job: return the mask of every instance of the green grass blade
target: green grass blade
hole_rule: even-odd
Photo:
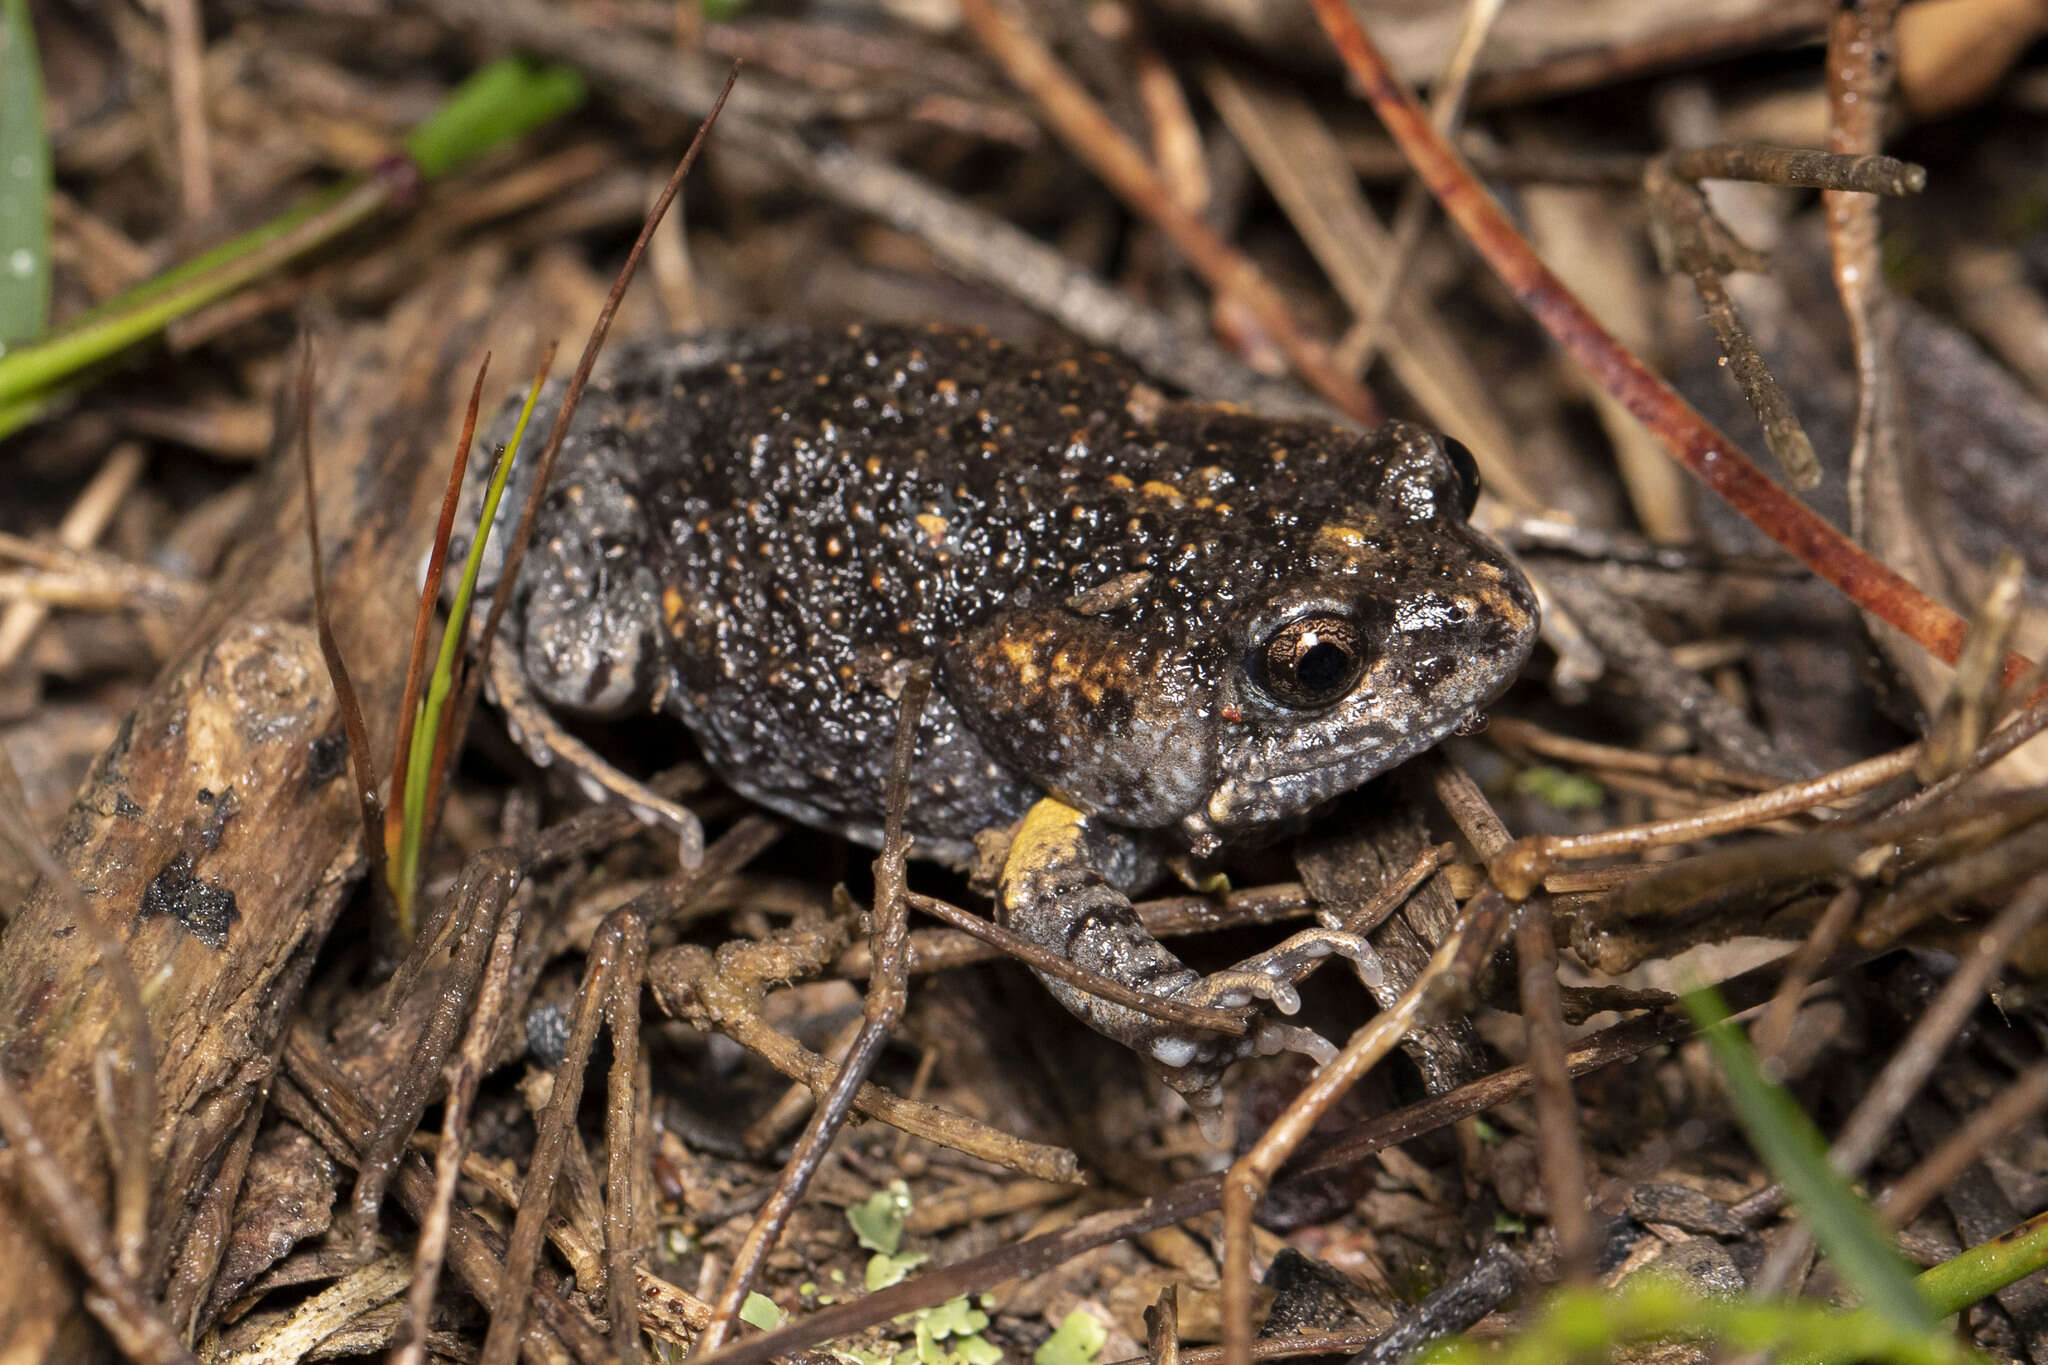
[[[484,67],[467,79],[436,112],[405,137],[406,151],[423,176],[430,180],[440,178],[498,144],[512,140],[580,106],[588,91],[581,74],[565,66],[536,69],[517,59],[505,58]]]
[[[51,288],[50,235],[51,158],[37,50],[27,0],[5,0],[0,5],[0,343],[26,342],[41,337],[47,328]]]
[[[151,337],[176,320],[337,237],[383,209],[410,180],[404,175],[381,174],[335,187],[258,228],[140,284],[86,314],[55,337],[0,358],[0,412],[26,412],[24,405],[87,367]],[[536,69],[512,58],[481,68],[455,90],[441,108],[407,136],[406,149],[418,171],[430,180],[447,174],[484,151],[569,111],[584,97],[582,77],[563,67]],[[12,6],[25,0],[0,0]]]
[[[1921,1294],[1935,1314],[1945,1315],[1957,1312],[2048,1265],[2048,1213],[2042,1213],[1921,1273],[1917,1281]]]
[[[494,524],[502,495],[547,375],[535,376],[510,440],[495,464],[436,659],[414,731],[403,777],[403,814],[399,856],[389,874],[398,906],[400,935],[409,941],[413,931],[413,901],[417,887],[432,761],[445,704],[451,690],[455,663],[463,648],[464,631],[488,539]]]
[[[1732,1105],[1753,1147],[1807,1219],[1814,1236],[1867,1307],[1904,1332],[1934,1332],[1937,1316],[1915,1285],[1911,1271],[1883,1233],[1871,1209],[1829,1161],[1825,1141],[1791,1096],[1763,1073],[1746,1036],[1733,1022],[1718,993],[1708,986],[1687,993],[1684,1001],[1719,1067]]]

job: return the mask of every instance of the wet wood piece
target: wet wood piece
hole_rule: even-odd
[[[149,1219],[155,1263],[144,1268],[144,1291],[159,1293],[190,1216],[268,1082],[282,1028],[349,886],[360,832],[334,700],[310,621],[311,590],[296,467],[280,467],[187,642],[96,764],[57,837],[55,853],[126,951],[147,991],[161,1100],[149,1123],[155,1196]],[[500,264],[495,255],[456,261],[394,317],[328,344],[313,424],[337,634],[385,742],[402,658],[385,645],[403,637],[410,576],[393,570],[422,552],[439,465],[453,434],[443,429],[479,351]],[[0,932],[0,995],[13,1002],[2,1056],[43,1139],[89,1203],[104,1209],[108,1191],[106,1145],[94,1119],[92,1057],[110,1044],[124,1052],[102,963],[61,897],[40,886]],[[14,1270],[0,1288],[0,1333],[21,1360],[82,1360],[90,1353],[74,1269],[18,1205],[0,1220],[0,1258]]]

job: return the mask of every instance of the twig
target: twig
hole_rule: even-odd
[[[1129,987],[1101,973],[1075,963],[997,923],[933,897],[908,892],[908,907],[934,917],[1015,959],[1090,994],[1162,1020],[1232,1036],[1243,1036],[1249,1031],[1248,1012],[1198,1006]]]
[[[125,1354],[142,1365],[192,1365],[193,1359],[159,1311],[121,1267],[94,1210],[38,1134],[32,1118],[12,1082],[0,1068],[0,1129],[13,1153],[19,1188],[43,1221],[75,1259],[97,1293],[86,1295],[87,1305]]]
[[[541,1241],[553,1200],[557,1177],[573,1131],[587,1065],[610,991],[640,988],[640,978],[625,982],[622,975],[631,955],[636,934],[644,934],[635,915],[615,911],[591,947],[562,1064],[556,1070],[548,1102],[539,1119],[537,1135],[496,1295],[490,1303],[491,1321],[480,1358],[481,1365],[511,1365],[521,1339]]]
[[[1225,1230],[1225,1252],[1222,1273],[1224,1362],[1228,1365],[1245,1365],[1250,1361],[1252,1269],[1251,1221],[1256,1205],[1284,1161],[1303,1143],[1315,1124],[1424,1017],[1446,1004],[1447,987],[1455,991],[1476,945],[1480,953],[1490,951],[1492,940],[1506,918],[1506,900],[1491,888],[1467,908],[1465,923],[1447,937],[1399,1000],[1358,1031],[1336,1058],[1324,1065],[1246,1155],[1235,1162],[1224,1176],[1221,1199]]]
[[[420,1221],[420,1231],[413,1258],[413,1271],[399,1333],[401,1344],[392,1365],[423,1365],[426,1338],[451,1228],[451,1215],[469,1134],[471,1109],[510,1002],[510,982],[516,945],[524,923],[515,894],[498,911],[480,986],[454,1065],[450,1068],[431,1201]],[[480,925],[471,929],[481,938]]]
[[[1880,1196],[1879,1217],[1893,1230],[1908,1225],[1934,1196],[1976,1161],[1993,1142],[2015,1130],[2048,1102],[2048,1064],[2037,1064],[2012,1083],[2002,1088],[1990,1104],[1970,1116],[1939,1148]]]
[[[197,0],[164,0],[162,7],[165,27],[166,57],[178,154],[180,194],[184,216],[189,223],[202,222],[215,212],[215,198],[204,96],[204,33]]]
[[[1429,220],[1431,202],[1426,191],[1412,182],[1405,186],[1393,220],[1385,266],[1373,298],[1354,321],[1339,350],[1354,374],[1366,373],[1396,298],[1407,282],[1411,259]],[[1504,4],[1504,0],[1468,0],[1453,46],[1432,89],[1430,119],[1445,138],[1456,139],[1480,53]]]
[[[1539,895],[1520,907],[1515,932],[1520,998],[1534,1088],[1541,1175],[1564,1278],[1571,1283],[1591,1283],[1595,1270],[1594,1228],[1589,1211],[1583,1142],[1566,1062],[1566,1050],[1549,897]]]
[[[1217,1173],[1177,1184],[1132,1207],[1093,1215],[1050,1233],[1007,1245],[848,1302],[832,1305],[773,1331],[734,1342],[706,1359],[702,1365],[759,1365],[888,1320],[1006,1280],[1041,1274],[1090,1250],[1217,1210],[1221,1206],[1223,1176]],[[1362,1123],[1281,1172],[1280,1181],[1350,1166],[1389,1146],[1396,1146],[1531,1092],[1532,1079],[1527,1066],[1514,1066]],[[1567,1067],[1576,1077],[1689,1037],[1694,1029],[1682,1008],[1670,1007],[1608,1027],[1575,1043],[1567,1054]],[[1721,983],[1722,994],[1733,1011],[1747,1010],[1767,1000],[1779,977],[1775,964],[1768,964]],[[1825,975],[1868,960],[1865,954],[1846,954],[1829,963]],[[1408,1339],[1388,1365],[1420,1344]]]
[[[1529,895],[1559,862],[1638,852],[1647,848],[1714,837],[1841,800],[1910,774],[1922,748],[1919,742],[1816,778],[1720,805],[1694,815],[1573,836],[1533,836],[1516,841],[1489,859],[1489,874],[1513,898]]]

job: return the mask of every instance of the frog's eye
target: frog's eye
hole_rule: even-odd
[[[1300,617],[1280,627],[1256,650],[1254,674],[1258,684],[1278,702],[1293,709],[1308,709],[1327,705],[1346,695],[1358,680],[1365,666],[1364,643],[1357,625],[1344,617],[1318,614]]]
[[[1440,444],[1456,476],[1460,505],[1464,514],[1469,517],[1474,509],[1481,489],[1480,472],[1475,458],[1469,448],[1456,439],[1445,436],[1440,439]]]

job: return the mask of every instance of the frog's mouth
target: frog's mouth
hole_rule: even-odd
[[[1238,753],[1202,808],[1185,816],[1181,826],[1197,853],[1212,852],[1224,840],[1241,831],[1296,818],[1419,755],[1454,733],[1471,728],[1487,707],[1513,682],[1519,668],[1488,667],[1451,681],[1425,715],[1401,717],[1332,715],[1319,724],[1275,735]],[[1370,712],[1370,697],[1357,710]]]

